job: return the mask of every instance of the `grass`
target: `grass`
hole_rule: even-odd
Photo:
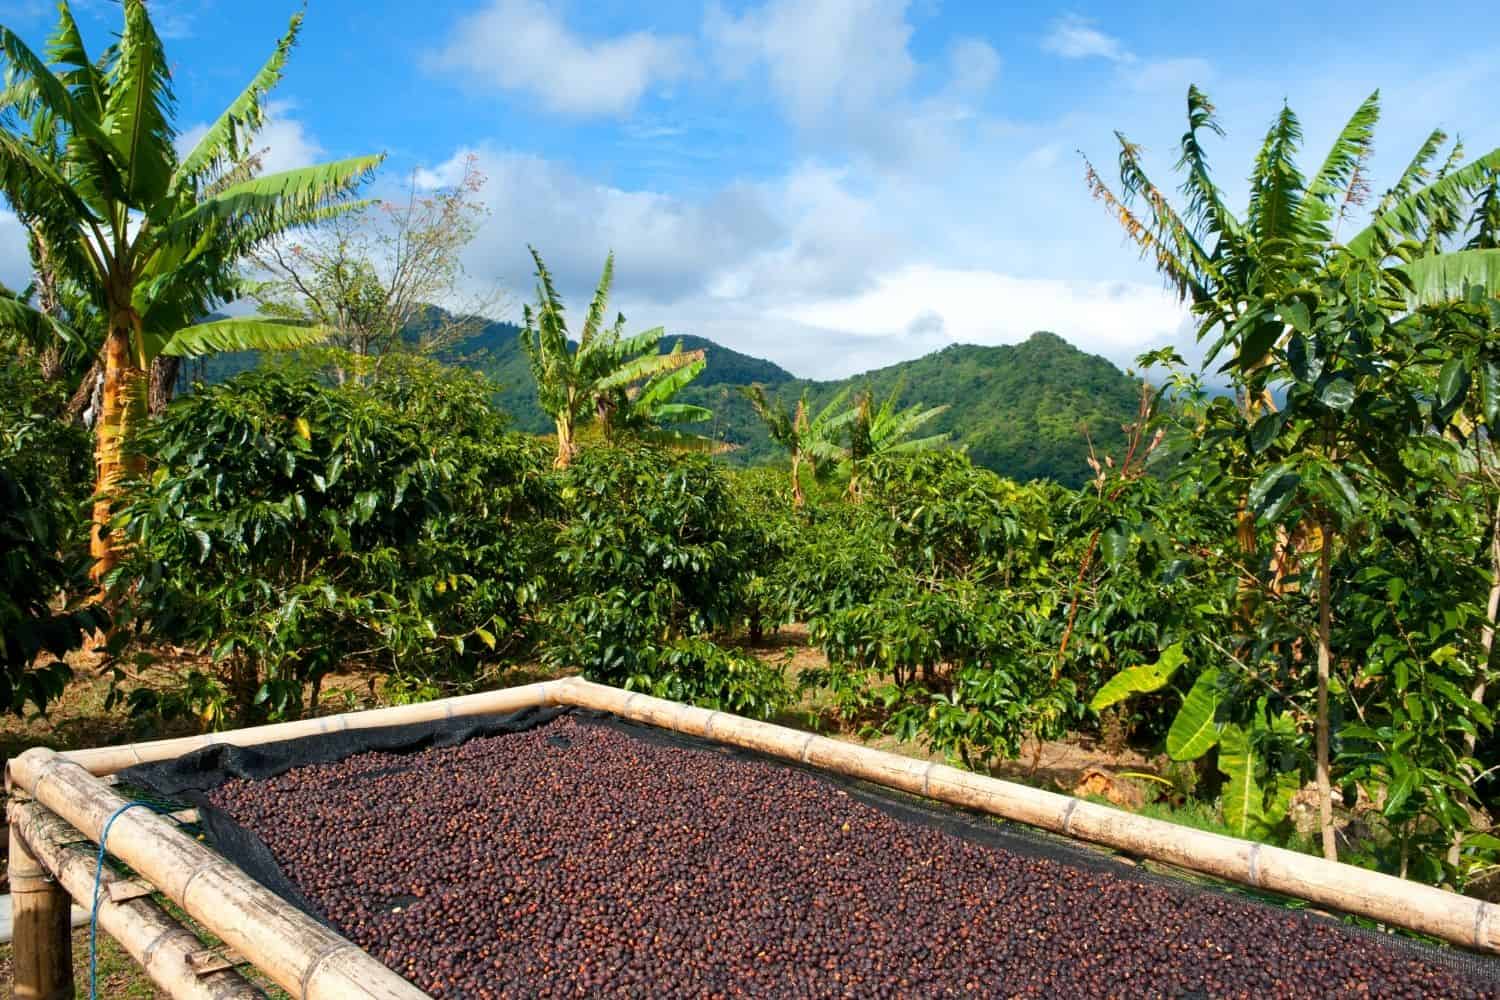
[[[98,997],[114,1000],[156,1000],[169,997],[167,993],[157,990],[133,959],[109,936],[101,933],[98,937]],[[73,932],[73,968],[78,997],[89,996],[89,933],[87,927]],[[0,979],[9,990],[12,974],[12,947],[8,944],[0,945]]]

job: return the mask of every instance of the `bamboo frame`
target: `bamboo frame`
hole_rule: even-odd
[[[570,678],[459,698],[189,738],[59,754],[33,748],[10,762],[7,780],[96,841],[104,818],[123,801],[96,776],[222,743],[246,746],[322,733],[500,713],[544,705],[576,706],[748,749],[1058,833],[1257,888],[1278,892],[1423,933],[1481,952],[1500,953],[1500,906],[1432,887],[1279,848],[1192,829],[1067,796],[792,729]],[[122,815],[112,830],[108,847],[202,923],[296,997],[396,999],[424,995],[348,942],[290,908],[220,857],[178,833],[158,817],[137,811]]]
[[[15,1000],[71,1000],[74,994],[70,909],[71,900],[23,840],[15,828],[9,830],[9,876],[13,922],[13,972]]]
[[[79,765],[93,775],[109,775],[134,765],[168,759],[216,745],[250,746],[335,732],[511,712],[528,707],[558,703],[550,695],[564,681],[546,681],[488,692],[411,705],[363,711],[195,736],[65,752],[60,756]]]
[[[291,906],[221,856],[182,833],[167,820],[142,808],[119,813],[109,831],[108,851],[135,870],[193,918],[299,1000],[418,1000],[426,995],[346,939]],[[7,768],[8,785],[18,788],[94,842],[99,842],[105,822],[128,802],[83,767],[39,746],[11,759]]]
[[[106,865],[102,877],[97,917],[100,930],[114,938],[159,987],[177,1000],[264,1000],[265,994],[232,968],[200,976],[191,968],[190,959],[204,949],[196,936],[174,920],[153,901],[144,896],[117,903],[110,898],[109,887],[127,882]],[[58,881],[71,899],[91,907],[97,859],[94,851],[76,830],[34,802],[14,801],[8,807],[12,828],[24,845]],[[71,931],[65,935],[67,959],[71,964]],[[70,981],[67,996],[73,996]]]

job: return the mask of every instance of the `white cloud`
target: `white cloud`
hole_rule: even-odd
[[[1007,344],[1046,328],[1124,365],[1143,349],[1174,337],[1182,312],[1154,284],[1101,280],[1060,280],[1007,272],[992,241],[977,251],[959,247],[953,263],[919,237],[942,191],[897,180],[875,181],[855,170],[807,160],[767,183],[734,184],[700,198],[629,190],[585,179],[564,166],[538,157],[480,147],[477,166],[490,178],[483,193],[491,219],[465,256],[466,270],[478,287],[505,286],[516,299],[529,301],[533,290],[527,242],[538,245],[566,301],[579,309],[591,292],[607,252],[618,255],[613,307],[627,314],[631,330],[665,324],[669,333],[693,333],[780,363],[801,376],[835,377],[906,359],[958,342]],[[420,177],[430,185],[451,184],[470,150],[460,150],[451,160],[427,167]],[[1050,252],[1066,259],[1077,247],[1071,242]],[[892,208],[910,201],[910,214]],[[1056,169],[1039,163],[1039,175]]]
[[[1038,330],[1051,330],[1071,341],[1116,358],[1127,358],[1172,336],[1186,313],[1158,286],[1127,282],[1082,282],[1054,279],[1020,278],[991,271],[950,269],[917,264],[883,276],[874,289],[859,295],[776,310],[774,315],[809,325],[850,334],[904,336],[916,331],[939,331],[949,342],[984,344],[1016,343]]]
[[[804,139],[820,150],[854,154],[889,167],[940,161],[953,153],[958,139],[954,127],[975,117],[974,103],[982,98],[997,76],[1001,59],[991,46],[979,39],[966,37],[955,40],[949,48],[945,85],[934,89],[935,96],[923,97],[915,93],[919,78],[927,76],[909,49],[913,29],[907,18],[908,0],[770,0],[736,17],[715,3],[705,15],[704,30],[722,74],[731,81],[759,85],[762,74],[772,100]]]
[[[1068,14],[1056,20],[1042,43],[1043,50],[1071,59],[1092,58],[1096,57],[1116,61],[1126,61],[1134,59],[1118,39],[1099,30],[1092,20],[1075,14]]]
[[[308,131],[305,125],[290,114],[296,106],[290,101],[269,101],[265,108],[265,124],[250,146],[255,151],[265,150],[262,165],[262,173],[270,174],[312,165],[321,159],[325,150]],[[196,145],[208,131],[208,123],[200,123],[185,130],[179,135],[176,144],[180,156],[184,155]]]
[[[907,47],[912,30],[905,18],[906,0],[772,0],[737,19],[716,5],[709,10],[705,28],[731,73],[745,73],[758,64],[764,64],[773,91],[795,124],[804,129],[819,129],[849,114],[864,115],[894,99],[903,97],[917,69]]]
[[[630,112],[654,85],[677,79],[685,73],[691,49],[688,40],[643,30],[607,39],[587,39],[572,32],[554,10],[536,0],[491,0],[488,6],[459,20],[448,45],[428,60],[433,67],[464,76],[477,85],[530,94],[552,112],[575,115],[621,115]]]
[[[951,71],[950,90],[957,94],[978,97],[993,86],[1001,67],[1001,58],[992,46],[980,39],[965,37],[957,40],[949,47],[949,59]]]

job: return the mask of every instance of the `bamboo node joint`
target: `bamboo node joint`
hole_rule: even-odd
[[[1061,827],[1065,835],[1071,835],[1071,823],[1072,815],[1078,805],[1080,800],[1071,797],[1061,816]]]

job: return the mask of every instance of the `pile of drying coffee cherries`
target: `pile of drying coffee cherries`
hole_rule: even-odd
[[[566,716],[529,731],[404,755],[369,753],[259,781],[230,781],[212,794],[213,801],[264,840],[287,875],[340,931],[434,997],[1060,997],[1496,997],[1496,984],[1466,979],[1447,964],[1307,915],[1009,851],[894,816],[807,772],[706,748],[663,745],[593,721]]]

